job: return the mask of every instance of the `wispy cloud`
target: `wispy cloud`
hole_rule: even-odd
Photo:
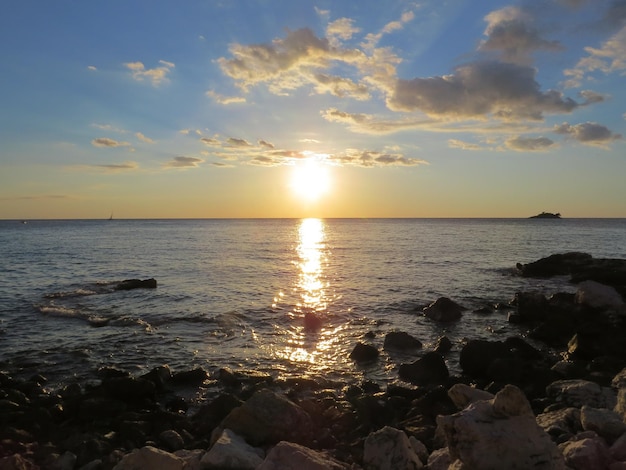
[[[171,160],[165,163],[163,167],[170,168],[195,168],[205,161],[199,158],[194,157],[180,156],[176,156]]]
[[[555,145],[554,141],[546,137],[531,137],[520,136],[508,139],[505,143],[506,147],[512,150],[528,152],[528,151],[535,152],[544,151],[549,149]]]
[[[147,80],[155,87],[160,85],[169,81],[168,75],[175,66],[175,64],[171,62],[160,60],[159,63],[160,65],[151,69],[146,69],[145,65],[140,61],[134,62],[124,63],[124,66],[130,70],[133,78],[138,81],[142,81]]]
[[[129,147],[132,145],[128,142],[124,141],[118,141],[110,138],[102,137],[100,138],[96,138],[91,141],[91,144],[96,147],[111,148],[125,147]]]
[[[226,96],[219,94],[213,90],[209,90],[205,94],[219,104],[226,105],[246,103],[246,98],[242,96]]]
[[[146,136],[140,132],[136,132],[135,134],[136,138],[142,142],[150,144],[154,144],[155,142],[154,140]]]
[[[623,138],[621,134],[614,133],[606,126],[593,122],[580,123],[582,124],[570,125],[569,123],[565,123],[555,126],[554,132],[558,134],[566,135],[575,140],[583,144],[607,148],[609,143]]]
[[[73,171],[93,173],[115,174],[135,171],[139,169],[139,163],[132,161],[113,164],[103,164],[81,165],[74,165],[66,167],[67,170]]]

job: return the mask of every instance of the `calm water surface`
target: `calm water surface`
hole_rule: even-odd
[[[506,322],[506,313],[476,314],[472,310],[497,302],[508,302],[518,290],[538,290],[547,293],[576,289],[563,279],[542,281],[519,278],[514,272],[514,265],[565,251],[585,251],[597,257],[626,258],[626,219],[385,219],[273,220],[139,220],[87,221],[0,221],[0,368],[31,375],[37,372],[47,376],[55,383],[92,378],[97,367],[110,364],[137,374],[166,363],[175,371],[200,366],[210,371],[223,367],[267,372],[277,377],[306,375],[350,382],[366,378],[383,382],[396,380],[398,363],[414,360],[418,355],[382,355],[379,363],[361,368],[347,358],[354,345],[368,332],[376,334],[370,342],[382,348],[385,332],[403,330],[422,340],[426,350],[441,334],[447,334],[458,347],[465,337],[499,339],[520,332]],[[437,325],[415,312],[441,296],[447,296],[469,308],[461,321],[452,325]],[[114,292],[113,286],[122,279],[156,277],[159,288]],[[321,330],[314,332],[304,330],[303,315],[312,311],[324,319]],[[455,353],[448,358],[450,369],[457,369]]]

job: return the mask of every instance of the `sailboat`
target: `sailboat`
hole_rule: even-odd
[[[113,220],[113,214],[112,212],[108,220]]]

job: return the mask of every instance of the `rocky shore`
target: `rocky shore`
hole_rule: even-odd
[[[521,276],[539,277],[566,275],[578,286],[575,294],[558,293],[549,298],[534,292],[516,292],[507,318],[528,333],[500,341],[470,340],[457,345],[442,337],[433,348],[425,351],[420,340],[400,331],[388,333],[384,339],[367,337],[354,346],[351,357],[355,362],[376,362],[381,349],[415,351],[415,362],[398,365],[398,381],[384,386],[375,383],[341,384],[310,378],[283,380],[251,371],[234,371],[229,369],[172,371],[166,364],[138,377],[112,367],[99,369],[100,381],[86,384],[73,383],[57,391],[47,387],[44,372],[27,380],[15,378],[10,371],[0,373],[0,469],[74,470],[203,469],[311,469],[535,469],[626,470],[626,260],[599,260],[583,253],[565,253],[517,266]],[[434,322],[454,322],[467,313],[452,300],[441,298],[420,312]],[[445,358],[456,347],[460,354],[460,375],[451,375]],[[200,404],[186,398],[199,388],[210,386],[216,394]]]

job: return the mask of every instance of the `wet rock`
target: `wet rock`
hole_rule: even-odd
[[[438,353],[443,355],[449,352],[452,348],[452,343],[448,337],[444,335],[438,338],[434,346],[434,351]]]
[[[449,377],[449,372],[445,362],[441,355],[435,352],[429,352],[412,363],[408,364],[401,364],[399,367],[399,375],[401,379],[411,383],[419,385],[432,384],[441,384],[446,382]]]
[[[398,469],[415,470],[423,468],[423,464],[412,447],[407,436],[403,431],[387,426],[369,435],[365,441],[364,448],[363,463],[366,468],[373,468],[381,470],[391,470]]]
[[[448,448],[444,447],[439,449],[434,450],[428,457],[427,466],[428,470],[449,470],[452,460],[450,456]]]
[[[549,256],[527,264],[518,263],[517,268],[523,277],[549,277],[557,275],[568,275],[574,270],[583,266],[588,265],[593,257],[589,254],[578,252],[570,252],[561,254],[554,254]]]
[[[183,470],[185,464],[183,460],[170,453],[164,451],[151,446],[146,446],[139,449],[135,449],[130,453],[124,456],[120,462],[115,466],[113,470],[129,470],[148,469],[171,470]]]
[[[554,382],[546,388],[547,396],[560,405],[580,408],[585,405],[597,408],[603,408],[614,409],[617,400],[615,392],[609,388],[602,387],[596,383],[590,381],[573,379],[574,380],[562,380]]]
[[[182,449],[173,453],[174,455],[184,461],[185,465],[184,470],[205,470],[205,466],[201,464],[201,459],[205,452],[204,450],[200,449],[186,450],[188,449]]]
[[[279,443],[269,451],[266,458],[256,470],[348,470],[348,466],[324,454],[291,442],[284,441]]]
[[[529,403],[520,389],[508,384],[491,401],[478,401],[455,415],[438,417],[437,422],[444,435],[447,446],[455,468],[525,468],[566,469],[562,456],[548,435],[537,425]]]
[[[173,452],[181,449],[185,446],[184,440],[180,434],[176,431],[172,429],[161,432],[159,435],[159,441],[166,450]]]
[[[153,277],[149,279],[142,280],[138,279],[132,279],[124,280],[119,283],[115,286],[115,290],[129,290],[141,288],[157,288],[157,281]]]
[[[561,451],[569,468],[573,470],[602,470],[606,469],[611,461],[609,450],[604,441],[597,436],[585,437],[582,436],[574,440],[558,445]]]
[[[418,349],[422,347],[422,343],[417,339],[405,332],[400,332],[394,331],[386,334],[383,345],[383,349],[388,350],[397,350]]]
[[[517,292],[512,302],[516,305],[517,322],[522,323],[532,322],[545,319],[548,312],[549,304],[547,299],[542,293],[528,292]]]
[[[470,340],[461,350],[459,362],[463,372],[471,377],[483,377],[487,376],[487,372],[491,364],[495,358],[501,358],[509,355],[508,347],[502,342],[498,341],[493,342],[485,340]]]
[[[461,318],[464,308],[447,297],[441,297],[423,309],[423,312],[426,317],[439,322],[450,322],[458,320]]]
[[[310,437],[310,433],[314,432],[311,417],[301,408],[285,397],[267,389],[263,389],[257,392],[241,406],[234,409],[226,416],[217,429],[216,439],[220,435],[223,429],[229,429],[241,436],[252,445],[273,444],[285,439],[294,442],[306,442]]]
[[[263,450],[253,447],[246,443],[244,439],[228,429],[225,429],[210,449],[201,459],[201,463],[204,467],[211,468],[247,470],[254,470],[262,463],[265,455]]]
[[[168,365],[164,365],[156,367],[146,374],[144,374],[141,378],[148,380],[154,383],[157,388],[161,389],[170,381],[172,377],[172,373]]]
[[[582,426],[585,431],[593,431],[608,442],[612,443],[623,434],[626,432],[626,425],[619,414],[609,409],[599,409],[584,405],[581,409],[581,422]]]
[[[198,386],[202,384],[206,380],[210,377],[204,369],[200,368],[196,368],[191,370],[174,373],[172,376],[172,382],[179,385]]]
[[[102,381],[102,386],[109,396],[124,401],[154,400],[156,391],[156,385],[149,380],[131,377],[113,377]]]
[[[358,342],[353,349],[349,356],[353,360],[357,362],[370,362],[375,360],[379,357],[379,352],[377,348],[371,345],[360,342]]]

